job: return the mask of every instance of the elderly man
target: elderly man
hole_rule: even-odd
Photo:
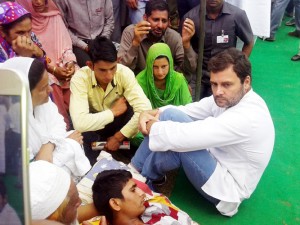
[[[80,206],[81,202],[77,189],[74,182],[66,171],[46,161],[41,160],[30,163],[29,173],[30,181],[30,196],[31,206],[32,220],[53,220],[68,225],[78,224],[78,221],[81,222],[98,215],[98,213],[92,204]]]
[[[140,126],[143,133],[147,135],[131,162],[134,167],[144,176],[148,178],[150,186],[162,179],[168,171],[182,166],[188,178],[198,192],[214,204],[221,214],[228,216],[232,216],[237,213],[239,206],[243,200],[249,198],[255,189],[270,159],[273,150],[274,140],[274,126],[268,109],[263,99],[251,89],[251,65],[247,57],[241,52],[234,48],[230,48],[213,57],[209,62],[210,80],[212,87],[213,95],[200,101],[183,106],[168,106],[142,113],[140,117]]]
[[[203,72],[201,93],[201,97],[206,97],[212,94],[209,81],[209,74],[207,70],[207,65],[210,58],[220,52],[231,47],[236,47],[237,40],[238,36],[244,44],[242,50],[248,57],[250,55],[253,47],[253,39],[254,39],[251,27],[245,11],[222,0],[206,0],[205,36],[203,54],[203,67],[202,65]],[[189,11],[184,17],[182,27],[182,33],[183,39],[187,39],[186,42],[190,42],[194,50],[195,50],[193,59],[197,61],[198,45],[200,34],[199,14],[200,10],[200,4]],[[195,76],[193,76],[192,87],[195,81]]]
[[[189,73],[196,69],[196,65],[192,66],[190,62],[193,56],[193,51],[191,47],[187,48],[186,49],[180,34],[168,27],[169,25],[169,10],[168,5],[165,1],[157,0],[151,0],[146,3],[145,13],[142,20],[138,24],[128,25],[123,32],[121,40],[120,47],[118,54],[121,63],[132,69],[136,75],[146,67],[146,54],[153,43],[163,42],[168,44],[171,50],[174,61],[175,70],[183,72],[186,77],[189,78]]]

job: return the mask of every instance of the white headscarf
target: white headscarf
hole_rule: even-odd
[[[30,159],[33,159],[34,157],[39,151],[42,145],[50,142],[56,144],[55,150],[53,153],[53,163],[61,167],[72,173],[75,177],[84,175],[90,170],[91,166],[80,145],[75,141],[73,139],[67,138],[68,134],[66,130],[66,125],[62,116],[59,114],[57,106],[52,102],[50,97],[48,102],[38,106],[33,109],[31,94],[29,88],[29,81],[28,76],[30,68],[34,59],[26,57],[16,57],[7,60],[3,63],[2,68],[17,70],[24,77],[24,81],[28,89],[28,139],[30,154]]]
[[[51,139],[60,140],[66,136],[65,123],[60,122],[60,120],[64,120],[60,114],[53,112],[57,109],[49,98],[49,103],[37,106],[33,109],[32,99],[29,88],[29,81],[28,77],[30,68],[34,59],[26,57],[15,57],[10,59],[3,63],[3,68],[16,70],[24,77],[24,81],[27,85],[29,94],[28,95],[28,121],[29,119],[28,127],[28,131],[30,154],[30,159],[34,158],[34,157],[39,151],[42,144],[48,143]],[[44,123],[48,121],[50,123]]]
[[[29,167],[30,187],[30,195],[31,205],[32,219],[45,219],[55,212],[62,203],[66,197],[70,188],[71,178],[69,174],[59,167],[46,161],[41,160],[30,163]]]

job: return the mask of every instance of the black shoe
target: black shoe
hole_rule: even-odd
[[[265,38],[264,40],[270,42],[274,42],[275,41],[275,37],[267,37],[269,38]]]
[[[300,59],[300,55],[297,54],[295,55],[290,59],[293,61],[299,61]]]
[[[257,37],[260,39],[264,41],[273,42],[276,40],[275,37]]]
[[[288,33],[289,36],[291,36],[295,37],[300,38],[300,31],[295,30],[293,31]]]
[[[165,184],[167,179],[166,176],[166,175],[160,179],[157,180],[153,180],[147,179],[146,183],[152,191],[157,192],[159,192],[158,188],[156,188]]]
[[[166,183],[167,178],[166,175],[160,179],[156,180],[153,180],[152,183],[157,186],[161,186]]]

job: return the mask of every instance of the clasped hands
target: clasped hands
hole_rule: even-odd
[[[69,61],[71,62],[66,63],[64,67],[59,67],[59,66],[55,68],[55,72],[54,69],[52,73],[58,80],[66,80],[66,81],[70,80],[73,75],[74,75],[75,71],[75,63],[73,61]]]
[[[145,135],[149,135],[151,128],[154,123],[159,121],[159,109],[153,109],[155,110],[150,110],[142,112],[139,117],[139,130]]]

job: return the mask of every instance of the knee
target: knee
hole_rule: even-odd
[[[179,110],[174,108],[171,108],[167,109],[160,114],[160,120],[163,121],[172,120],[170,121],[184,122],[189,118],[186,114]]]

